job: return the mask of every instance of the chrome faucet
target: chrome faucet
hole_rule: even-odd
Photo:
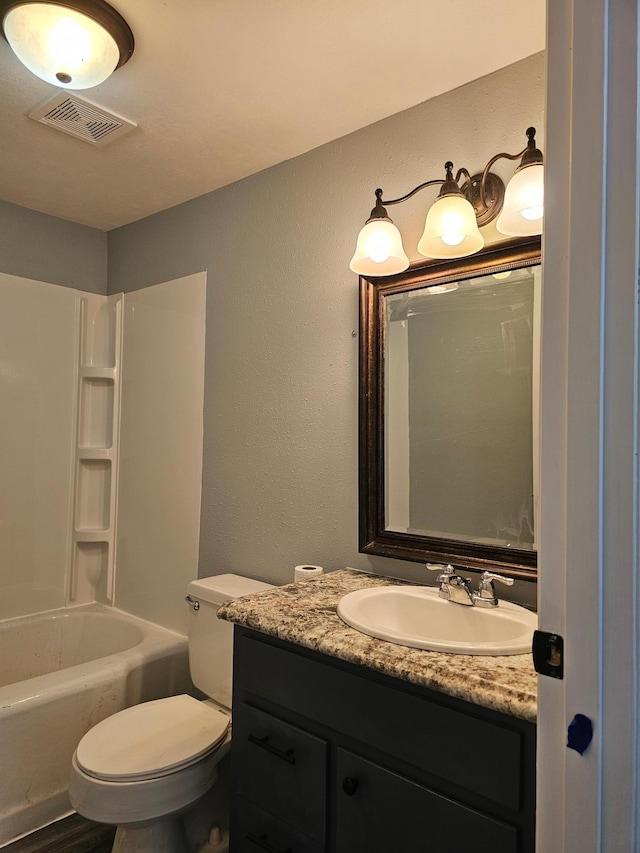
[[[436,581],[440,586],[438,594],[440,598],[457,603],[465,605],[473,605],[474,603],[470,580],[461,576],[456,574],[452,564],[445,565],[427,563],[426,566],[430,571],[439,571]]]
[[[455,573],[454,566],[426,563],[427,570],[440,572],[435,581],[440,584],[438,596],[449,601],[467,606],[496,607],[499,603],[494,586],[494,581],[499,581],[509,586],[513,585],[514,580],[488,571],[483,572],[477,593],[472,591],[470,580]]]

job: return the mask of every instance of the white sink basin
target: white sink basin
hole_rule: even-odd
[[[537,626],[536,615],[519,606],[503,601],[495,608],[484,608],[453,603],[438,597],[438,590],[430,587],[386,586],[358,590],[343,597],[338,604],[338,614],[343,621],[364,634],[404,646],[448,653],[474,655],[511,655],[531,652],[532,635]]]

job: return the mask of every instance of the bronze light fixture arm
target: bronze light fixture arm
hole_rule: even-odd
[[[376,200],[376,205],[371,212],[370,219],[383,218],[388,218],[384,205],[388,206],[401,203],[412,197],[420,191],[430,186],[441,185],[445,183],[445,179],[433,179],[422,183],[403,196],[396,199],[382,200],[383,189],[379,188],[375,190]]]
[[[525,166],[543,162],[543,155],[536,146],[535,137],[536,131],[535,127],[528,127],[526,133],[528,138],[528,142],[524,149],[514,154],[510,154],[506,152],[502,152],[493,156],[486,165],[482,174],[479,187],[481,203],[486,206],[485,193],[487,180],[491,167],[500,159],[505,159],[513,161],[522,158],[519,168]]]
[[[518,153],[513,155],[506,153],[500,153],[491,158],[491,160],[486,165],[479,183],[479,195],[481,202],[484,206],[488,206],[486,196],[486,190],[487,176],[489,175],[491,167],[500,159],[516,160],[522,157],[527,150],[527,147]]]
[[[464,167],[461,167],[456,174],[456,183],[458,183],[463,175],[465,178],[465,183],[461,187],[463,193],[467,187],[472,185],[472,177],[468,170]]]
[[[380,189],[375,190],[376,198],[376,207],[384,205],[392,205],[404,202],[422,190],[431,186],[441,185],[454,180],[460,191],[464,194],[467,187],[472,185],[472,178],[469,172],[465,167],[461,167],[456,174],[455,179],[452,174],[453,164],[450,160],[445,163],[446,179],[433,179],[422,183],[405,195],[396,199],[386,200],[381,199],[383,191]],[[464,175],[465,179],[465,183],[460,187],[460,178]]]
[[[440,195],[463,194],[475,209],[479,225],[483,225],[495,218],[501,210],[504,193],[504,186],[499,178],[488,170],[494,161],[504,155],[500,154],[491,160],[488,166],[482,174],[482,181],[480,174],[472,176],[466,167],[459,168],[454,179],[453,172],[453,164],[450,160],[445,163],[446,178],[428,180],[420,184],[403,196],[387,200],[382,198],[383,189],[375,190],[376,203],[367,222],[373,219],[384,219],[391,221],[386,210],[386,206],[399,204],[411,198],[423,189],[433,186],[441,186]],[[515,155],[513,160],[522,155],[523,151],[519,155]],[[464,182],[460,183],[462,177]]]
[[[422,183],[405,195],[396,199],[386,200],[382,203],[389,205],[397,204],[405,201],[412,197],[420,191],[428,187],[438,185],[444,184],[444,179],[433,179]]]

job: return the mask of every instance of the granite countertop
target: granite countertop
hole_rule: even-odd
[[[455,655],[409,648],[369,637],[346,625],[337,614],[338,601],[347,593],[362,588],[404,583],[396,580],[345,569],[299,583],[293,583],[264,592],[240,597],[224,604],[218,612],[218,617],[277,638],[435,690],[439,692],[523,719],[535,722],[537,703],[537,678],[530,655],[494,656]]]

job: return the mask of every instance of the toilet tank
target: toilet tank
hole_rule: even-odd
[[[188,620],[189,658],[191,677],[197,688],[225,708],[231,708],[233,645],[233,624],[217,618],[217,610],[224,602],[237,597],[272,589],[272,585],[233,574],[224,574],[192,581],[187,588],[187,595],[199,605],[197,609],[190,603]]]

